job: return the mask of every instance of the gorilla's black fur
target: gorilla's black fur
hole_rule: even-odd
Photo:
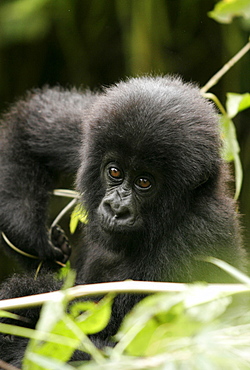
[[[176,282],[189,282],[197,280],[212,282],[227,281],[226,276],[217,268],[196,258],[200,256],[212,256],[220,258],[238,267],[242,265],[243,254],[237,215],[234,202],[226,192],[227,169],[220,156],[221,145],[217,117],[211,105],[202,98],[198,88],[190,84],[184,84],[179,78],[165,77],[142,77],[121,82],[99,93],[67,91],[58,88],[37,90],[29,93],[25,99],[17,102],[2,118],[0,172],[0,227],[12,243],[22,250],[39,257],[52,267],[54,259],[65,261],[70,252],[65,240],[57,244],[50,241],[47,231],[46,218],[49,189],[53,188],[56,174],[64,171],[76,174],[76,187],[82,195],[82,201],[89,214],[76,266],[78,283],[93,283],[128,279]],[[1,299],[59,288],[50,275],[40,276],[35,283],[26,275],[13,277],[2,285]],[[121,296],[116,299],[113,309],[113,318],[107,329],[96,340],[105,342],[117,329],[123,316],[139,298],[134,296]],[[25,345],[23,339],[3,337],[0,342],[0,358],[17,365],[22,357]],[[31,310],[22,314],[31,318],[35,326],[39,311]],[[28,258],[20,256],[27,269],[31,262]]]

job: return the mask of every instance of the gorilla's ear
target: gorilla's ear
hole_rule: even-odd
[[[208,175],[204,180],[199,183],[195,188],[196,189],[200,187],[208,181],[209,177]]]
[[[194,186],[193,189],[194,190],[200,187],[204,184],[208,182],[211,178],[211,174],[208,170],[204,175],[202,179],[201,179],[199,183]]]

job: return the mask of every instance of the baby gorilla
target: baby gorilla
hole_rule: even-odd
[[[43,259],[43,265],[52,269],[56,268],[55,260],[65,262],[71,252],[60,232],[50,240],[46,227],[48,194],[54,187],[57,173],[64,172],[76,173],[76,186],[82,197],[81,201],[88,212],[88,218],[75,268],[77,272],[77,284],[95,283],[128,279],[174,282],[189,282],[200,280],[211,282],[228,282],[227,276],[216,267],[202,261],[198,257],[213,256],[224,260],[240,268],[244,257],[235,204],[226,191],[227,169],[220,156],[221,144],[217,117],[210,103],[203,99],[197,87],[182,82],[179,78],[165,77],[141,77],[121,82],[99,93],[68,91],[57,88],[36,90],[28,94],[24,100],[19,101],[3,116],[1,132],[0,185],[0,227],[9,240],[21,250],[38,257],[33,263],[34,267]],[[12,278],[1,286],[1,299],[53,290],[60,287],[45,270],[35,283],[29,274]],[[107,328],[92,340],[101,347],[117,330],[123,317],[141,297],[134,295],[119,295],[114,302],[112,318]],[[3,337],[0,342],[1,359],[19,366],[27,343],[23,339],[14,337],[10,343],[9,338]],[[28,316],[34,328],[40,312],[29,310],[21,314]],[[19,259],[30,269],[30,259],[20,254]],[[74,359],[85,358],[82,353],[75,355]]]

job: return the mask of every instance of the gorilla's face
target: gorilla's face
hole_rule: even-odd
[[[143,227],[143,220],[142,213],[148,203],[152,201],[157,190],[156,181],[155,176],[149,172],[133,168],[134,169],[128,168],[115,161],[110,161],[102,167],[102,182],[105,190],[105,194],[99,206],[97,211],[101,227],[108,232],[118,232],[122,233],[139,230]]]

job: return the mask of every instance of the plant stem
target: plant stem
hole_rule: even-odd
[[[240,51],[223,66],[201,89],[202,94],[203,93],[207,92],[210,88],[217,84],[217,83],[225,73],[227,73],[229,69],[230,69],[247,53],[250,49],[250,40]]]

